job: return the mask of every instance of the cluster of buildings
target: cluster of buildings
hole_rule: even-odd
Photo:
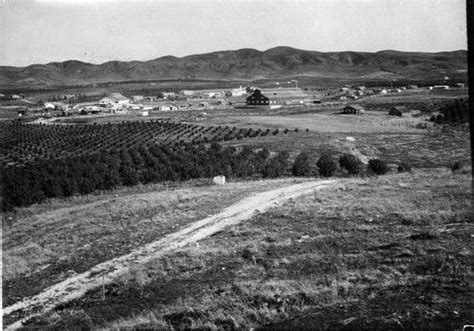
[[[157,98],[148,96],[136,95],[129,98],[119,93],[111,93],[101,99],[95,104],[85,105],[80,110],[82,114],[94,114],[103,112],[114,113],[123,113],[131,111],[136,111],[141,112],[143,116],[147,116],[149,111],[195,110],[200,110],[239,105],[249,107],[263,106],[273,109],[285,106],[310,104],[312,102],[320,102],[320,100],[316,100],[298,88],[255,89],[251,92],[246,88],[240,87],[228,90],[215,89],[199,90],[183,90],[178,93],[168,92],[163,93],[163,98]]]

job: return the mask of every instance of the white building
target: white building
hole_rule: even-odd
[[[130,99],[126,98],[126,97],[119,93],[110,93],[99,101],[100,104],[112,106],[111,105],[121,106],[125,106],[129,104],[130,104]]]
[[[231,96],[241,96],[246,95],[246,89],[241,86],[238,88],[232,89],[231,92]]]
[[[181,93],[180,94],[187,96],[191,96],[194,95],[194,91],[192,90],[183,90],[179,92]]]
[[[158,108],[159,111],[166,111],[177,110],[178,108],[176,106],[172,105],[159,105]]]
[[[54,110],[56,107],[56,105],[50,102],[46,102],[44,105],[44,108],[48,110]]]

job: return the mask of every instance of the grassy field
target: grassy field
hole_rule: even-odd
[[[225,145],[248,145],[258,147],[265,147],[273,151],[291,151],[293,156],[302,151],[307,151],[319,156],[325,151],[329,150],[336,154],[345,153],[351,153],[363,158],[381,158],[392,164],[406,162],[415,167],[434,167],[447,166],[456,161],[471,162],[469,128],[465,126],[454,129],[445,127],[435,126],[421,118],[389,116],[375,112],[368,112],[370,114],[358,115],[321,114],[282,116],[235,116],[225,120],[228,125],[271,127],[283,129],[287,128],[291,130],[291,136],[280,135],[261,137],[257,140],[245,139],[238,142],[226,142]],[[213,124],[223,125],[225,121],[215,118]],[[353,137],[356,141],[347,141],[348,136]],[[299,132],[294,132],[295,127]]]
[[[271,127],[306,130],[327,133],[380,133],[419,132],[424,131],[416,126],[425,122],[423,118],[388,116],[388,114],[381,114],[377,112],[368,112],[362,115],[353,115],[339,114],[335,113],[327,113],[309,114],[286,116],[226,116],[225,121],[230,124],[239,123],[250,125],[265,125]],[[215,121],[219,122],[221,118],[216,118]]]
[[[473,238],[471,176],[465,173],[453,173],[446,169],[430,169],[366,179],[362,182],[342,185],[289,202],[202,241],[198,245],[184,249],[137,268],[104,290],[90,292],[84,297],[33,321],[31,326],[46,325],[61,329],[77,327],[100,328],[152,328],[165,329],[200,328],[260,328],[379,329],[431,329],[435,330],[458,329],[473,320],[472,283],[472,242]]]
[[[182,184],[159,184],[135,187],[99,194],[60,200],[52,200],[48,203],[32,206],[18,210],[16,221],[10,224],[4,224],[2,236],[3,288],[3,304],[9,305],[25,297],[38,293],[45,288],[74,274],[82,272],[101,262],[126,254],[136,248],[176,231],[192,222],[213,214],[254,192],[259,192],[301,181],[301,179],[286,179],[273,181],[232,182],[224,186],[211,186],[209,180],[193,181]]]

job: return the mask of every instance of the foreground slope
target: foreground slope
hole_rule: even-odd
[[[126,255],[107,261],[96,266],[84,273],[69,278],[64,281],[49,288],[35,297],[26,299],[11,306],[3,308],[3,316],[7,317],[19,313],[26,317],[10,326],[12,328],[20,327],[35,314],[47,312],[74,299],[80,298],[88,291],[111,284],[118,278],[129,273],[131,267],[144,264],[152,260],[221,231],[230,225],[234,225],[248,218],[257,211],[263,211],[283,201],[316,191],[336,184],[336,180],[328,180],[324,181],[311,181],[304,183],[296,184],[273,190],[253,195],[227,208],[218,214],[196,222],[181,230],[149,244]]]
[[[28,326],[48,326],[62,329],[71,327],[104,328],[128,327],[169,329],[174,328],[195,328],[310,327],[316,325],[321,329],[400,329],[404,328],[457,329],[472,319],[473,309],[469,284],[472,274],[471,175],[466,173],[452,172],[446,169],[426,170],[346,181],[340,185],[294,199],[199,241],[198,245],[188,246],[135,266],[106,286],[87,292],[85,296],[30,320]],[[200,207],[197,199],[194,209]]]

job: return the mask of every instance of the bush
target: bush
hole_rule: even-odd
[[[328,154],[324,154],[317,162],[317,166],[322,177],[331,177],[337,169],[337,165],[332,156]]]
[[[399,173],[404,172],[411,172],[412,168],[411,167],[408,163],[404,162],[403,162],[401,163],[400,163],[398,167],[398,171]]]
[[[370,159],[368,163],[369,169],[374,173],[378,175],[381,175],[387,173],[389,170],[389,168],[386,162],[379,159]]]
[[[311,166],[311,162],[309,156],[309,154],[305,152],[301,152],[296,158],[293,165],[292,170],[292,174],[295,176],[310,176],[312,173]]]
[[[263,171],[263,176],[267,178],[273,178],[280,177],[284,175],[288,166],[288,160],[289,154],[286,152],[280,152],[279,154],[272,158],[268,160]]]
[[[349,174],[357,174],[361,172],[362,168],[362,162],[355,156],[351,154],[343,154],[339,159],[339,165],[340,165],[342,169],[346,170]]]
[[[455,162],[450,164],[450,168],[452,172],[460,170],[464,167],[464,165],[462,161],[457,161]]]

